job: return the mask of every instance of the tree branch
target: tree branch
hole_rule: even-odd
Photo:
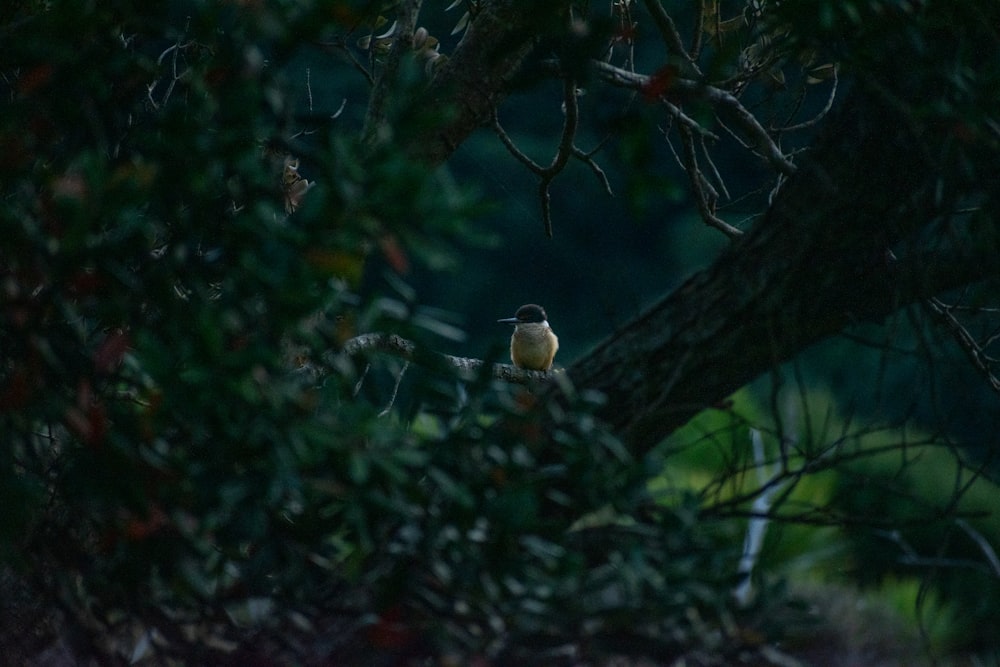
[[[645,0],[644,3],[654,22],[668,51],[672,51],[685,60],[696,74],[702,75],[695,59],[684,46],[683,41],[672,18],[664,9],[659,0]]]
[[[982,239],[928,250],[918,237],[939,213],[935,213],[937,174],[952,167],[928,162],[929,146],[940,140],[932,128],[915,135],[913,124],[885,121],[897,115],[876,97],[855,91],[801,168],[787,180],[763,220],[726,250],[711,267],[696,275],[567,369],[573,386],[601,391],[608,397],[598,413],[641,454],[700,411],[717,404],[735,390],[819,340],[861,321],[878,321],[907,304],[989,276],[1000,275],[1000,235],[990,235],[990,225],[975,226],[986,230]],[[892,262],[888,249],[913,236],[915,251]]]
[[[589,152],[585,152],[574,146],[572,154],[590,168],[603,187],[608,196],[614,197],[614,193],[609,180],[606,174],[593,158],[593,154],[601,148],[600,144],[597,148],[593,149]]]
[[[727,91],[716,87],[688,79],[679,78],[672,81],[669,88],[664,94],[668,99],[677,98],[688,100],[703,100],[712,105],[716,110],[732,120],[750,141],[750,147],[757,152],[777,171],[789,177],[796,171],[795,165],[787,159],[778,145],[752,113],[748,111],[736,97]],[[605,81],[613,85],[639,91],[648,90],[652,82],[652,77],[634,72],[630,72],[601,61],[592,61],[595,70]]]
[[[837,94],[839,83],[838,67],[834,64],[833,69],[831,89],[824,107],[815,115],[811,118],[796,124],[783,126],[774,130],[784,133],[810,128],[817,124],[829,114],[833,107]]]
[[[715,202],[718,197],[713,188],[711,195],[705,190],[708,184],[698,164],[693,134],[688,126],[681,124],[679,128],[683,150],[683,161],[686,172],[689,176],[695,196],[696,203],[703,221],[710,226],[719,230],[731,238],[742,236],[743,232],[724,221],[715,214]]]
[[[575,83],[571,78],[567,77],[564,81],[563,89],[564,123],[558,150],[547,168],[541,166],[521,151],[501,126],[495,108],[492,114],[493,129],[511,154],[519,161],[540,177],[539,191],[545,232],[548,239],[553,237],[550,203],[550,184],[563,169],[572,156],[578,157],[590,166],[608,191],[610,186],[603,172],[590,155],[584,154],[575,147],[574,143],[579,121],[579,114]]]
[[[924,301],[924,306],[932,315],[935,319],[943,324],[956,341],[969,360],[973,367],[983,376],[994,391],[1000,393],[1000,381],[990,368],[989,360],[981,347],[975,339],[953,314],[948,306],[936,298],[931,298]]]
[[[470,379],[481,372],[485,362],[479,359],[459,357],[435,352],[421,348],[411,341],[395,334],[377,333],[366,333],[350,339],[343,345],[340,352],[350,357],[376,353],[388,354],[409,362],[417,362],[429,367],[445,368],[466,379]],[[519,384],[537,384],[550,381],[558,371],[537,371],[518,368],[509,364],[493,363],[491,369],[492,378]]]

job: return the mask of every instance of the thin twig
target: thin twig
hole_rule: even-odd
[[[589,167],[601,183],[608,195],[613,197],[614,193],[609,180],[606,174],[593,158],[592,156],[595,151],[585,152],[574,146],[573,151],[573,155]]]
[[[411,361],[406,359],[396,378],[392,393],[386,406],[379,412],[378,417],[382,417],[389,414],[396,399],[401,382],[404,375],[408,369]]]
[[[559,146],[557,152],[549,166],[543,171],[540,192],[542,203],[542,210],[546,236],[550,238],[554,237],[551,216],[549,187],[552,181],[564,168],[573,152],[579,117],[575,82],[570,78],[565,78],[564,83],[564,126]]]
[[[360,391],[363,385],[365,379],[371,367],[371,363],[367,363],[364,370],[361,375],[354,387],[352,395],[356,397]]]
[[[709,86],[704,86],[704,92],[710,101],[718,104],[734,118],[742,131],[748,135],[753,143],[754,150],[760,154],[769,162],[774,169],[788,176],[795,174],[796,168],[792,162],[788,160],[781,149],[752,113],[745,108],[737,97],[726,91]]]
[[[635,51],[636,45],[635,32],[636,24],[633,19],[631,9],[631,2],[614,2],[612,5],[612,14],[618,13],[619,19],[619,38],[610,41],[604,58],[609,61],[613,55],[615,44],[620,40],[627,42],[627,53],[625,61],[626,68],[634,69],[635,59]]]
[[[340,40],[333,42],[316,41],[314,44],[326,50],[330,49],[338,51],[344,54],[355,69],[362,74],[369,85],[373,86],[375,82],[375,77],[370,69],[356,57],[352,50],[347,45],[345,41]]]
[[[977,371],[983,376],[994,391],[1000,393],[1000,380],[993,373],[989,366],[989,359],[975,339],[950,311],[946,304],[935,298],[931,298],[924,301],[923,303],[933,316],[944,324]]]
[[[605,187],[610,193],[610,185],[603,171],[596,165],[591,156],[579,150],[574,144],[579,121],[579,113],[575,82],[567,77],[564,81],[564,123],[558,148],[549,165],[544,167],[538,164],[519,149],[500,124],[496,108],[492,113],[492,126],[503,144],[514,157],[536,174],[540,176],[539,193],[546,236],[552,239],[553,231],[551,216],[551,196],[549,190],[550,184],[558,174],[562,172],[570,157],[578,157],[590,166]]]
[[[681,123],[703,137],[707,137],[717,141],[719,137],[685,114],[680,108],[663,98],[661,98],[661,101],[667,109],[669,113]]]
[[[311,85],[311,68],[307,67],[305,71],[306,77],[306,88],[309,112],[312,113],[313,111],[313,95]]]
[[[685,47],[679,32],[673,20],[658,0],[645,0],[645,4],[663,40],[667,47],[685,60],[696,74],[702,75],[694,58]]]
[[[705,223],[721,231],[731,238],[741,236],[743,232],[722,220],[714,213],[714,202],[719,198],[713,187],[710,192],[706,192],[706,187],[711,188],[700,169],[698,163],[693,134],[686,125],[681,125],[677,127],[681,138],[685,170],[689,176],[694,192],[700,215]]]
[[[832,87],[826,103],[823,109],[810,119],[794,125],[786,126],[780,128],[776,128],[776,131],[785,132],[806,129],[815,125],[821,121],[829,113],[833,106],[839,84],[838,69],[835,65],[834,70]]]
[[[553,228],[551,214],[551,195],[549,187],[553,176],[545,176],[539,184],[539,195],[541,210],[545,233],[547,238],[553,238]]]
[[[158,57],[156,65],[161,66],[165,58],[169,55],[171,56],[171,78],[166,91],[159,102],[153,99],[153,92],[158,84],[156,80],[147,87],[147,96],[154,109],[158,109],[167,103],[173,92],[176,86],[177,82],[185,76],[189,70],[187,69],[179,73],[178,70],[178,63],[181,52],[187,49],[195,43],[191,41],[182,42],[179,36],[176,42],[165,49]]]
[[[787,158],[773,139],[752,113],[745,108],[736,96],[725,90],[693,80],[680,78],[671,82],[669,94],[684,98],[701,99],[710,103],[733,119],[741,130],[750,140],[747,146],[762,156],[778,171],[786,175],[792,175],[796,170],[795,165]],[[597,60],[591,62],[596,70],[609,84],[640,91],[648,89],[652,80],[650,76],[624,70]]]
[[[690,52],[691,57],[696,60],[700,57],[702,48],[704,30],[705,8],[706,4],[705,0],[701,0],[698,4],[698,8],[695,23],[695,25]]]
[[[579,116],[575,82],[570,78],[565,78],[563,87],[564,107],[564,123],[559,146],[557,152],[549,166],[546,170],[547,174],[554,175],[563,169],[572,154],[573,145],[578,125]]]
[[[727,200],[732,199],[730,195],[723,179],[709,152],[706,144],[704,135],[699,135],[700,146],[702,154],[705,158],[711,170],[712,175],[722,192],[722,194]]]
[[[958,518],[955,523],[973,540],[983,553],[990,566],[995,577],[1000,578],[1000,561],[995,550],[986,538],[982,534],[974,528],[964,519]]]
[[[500,124],[496,108],[492,112],[492,125],[493,129],[509,152],[519,161],[534,173],[539,174],[544,173],[544,168],[535,162],[519,149]]]

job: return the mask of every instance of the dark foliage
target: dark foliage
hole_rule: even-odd
[[[724,571],[711,530],[696,525],[693,511],[656,508],[641,490],[649,471],[591,418],[586,395],[555,415],[556,430],[544,434],[533,394],[479,380],[461,384],[447,372],[408,372],[404,392],[412,398],[407,421],[390,409],[398,366],[336,356],[336,349],[358,326],[427,339],[440,323],[417,317],[407,297],[357,299],[366,256],[398,271],[461,233],[467,199],[389,146],[372,150],[330,116],[308,115],[287,80],[289,60],[333,30],[358,32],[375,16],[362,5],[213,3],[160,12],[121,3],[26,3],[5,18],[0,41],[3,260],[0,266],[0,486],[4,510],[0,545],[9,571],[7,589],[40,596],[43,609],[60,609],[72,653],[121,660],[137,654],[187,663],[250,659],[376,661],[423,655],[489,656],[496,664],[560,664],[585,645],[589,655],[637,652],[678,655],[707,642],[723,646],[726,581],[693,574]],[[38,647],[13,637],[37,609],[23,604],[8,616],[7,657],[27,660]],[[396,131],[420,131],[420,113],[402,108]],[[315,184],[304,198],[299,158]]]

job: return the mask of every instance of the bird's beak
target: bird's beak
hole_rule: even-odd
[[[519,320],[515,317],[513,317],[511,318],[498,319],[497,322],[499,323],[518,324]]]

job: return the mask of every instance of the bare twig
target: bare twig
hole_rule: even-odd
[[[504,130],[500,124],[496,109],[492,112],[492,124],[494,130],[510,153],[519,161],[540,177],[539,193],[546,236],[552,239],[553,233],[550,202],[551,198],[549,188],[551,183],[564,168],[570,157],[578,157],[590,166],[605,187],[610,193],[610,185],[604,173],[592,159],[592,154],[583,153],[574,144],[579,121],[579,112],[575,82],[567,77],[564,81],[564,123],[559,145],[550,165],[543,167],[522,152]]]
[[[704,176],[699,167],[694,142],[694,135],[688,126],[682,124],[678,128],[682,141],[684,167],[689,176],[695,196],[700,215],[705,223],[721,231],[731,238],[742,236],[742,231],[725,222],[714,213],[715,202],[718,198],[718,194]]]
[[[565,112],[563,130],[559,146],[557,152],[549,166],[542,175],[542,181],[540,185],[542,201],[543,217],[546,237],[553,238],[553,230],[549,203],[550,199],[549,188],[551,182],[564,168],[573,152],[573,145],[578,125],[579,116],[575,82],[570,78],[565,78],[564,83],[564,108]]]
[[[974,528],[964,519],[958,518],[955,523],[973,540],[983,553],[995,577],[1000,578],[1000,561],[995,550],[986,538],[979,531]]]
[[[745,108],[737,97],[725,90],[693,80],[680,78],[671,82],[667,95],[681,98],[700,99],[712,104],[718,111],[733,119],[740,130],[749,140],[748,147],[758,153],[780,173],[791,175],[796,171],[796,167],[784,154],[778,145],[752,113]],[[603,79],[612,85],[640,91],[649,89],[652,80],[650,76],[634,72],[630,72],[601,61],[592,61],[594,68]]]
[[[699,138],[701,151],[707,162],[711,170],[712,175],[718,186],[721,190],[723,195],[726,199],[730,199],[731,197],[725,185],[725,183],[712,158],[705,143],[705,136],[700,134]]]
[[[578,125],[579,117],[576,86],[574,81],[570,78],[565,78],[563,87],[564,109],[564,123],[558,151],[549,166],[545,171],[547,175],[553,176],[563,169],[572,153],[573,145]]]
[[[595,69],[605,81],[613,85],[633,90],[641,90],[650,84],[651,77],[637,72],[627,70],[605,63],[598,61],[594,61]]]
[[[594,152],[600,148],[600,146],[589,152],[585,152],[574,146],[573,151],[573,155],[589,167],[601,183],[609,197],[614,195],[609,179],[603,170],[592,157]]]
[[[579,151],[573,144],[578,123],[578,108],[575,87],[571,80],[566,80],[564,87],[565,120],[558,149],[550,164],[545,168],[523,153],[516,145],[500,124],[496,109],[493,110],[492,119],[493,128],[504,145],[513,156],[537,175],[550,179],[561,171],[570,157]],[[590,157],[581,152],[579,156]]]
[[[740,128],[751,140],[753,149],[765,159],[777,171],[787,176],[794,174],[796,170],[795,166],[786,156],[774,140],[751,112],[747,110],[737,98],[729,92],[709,86],[701,86],[694,82],[689,82],[693,85],[691,90],[696,91],[700,88],[707,99],[720,107],[732,117]]]
[[[379,412],[378,417],[383,417],[389,414],[395,401],[403,377],[408,369],[411,362],[409,360],[405,360],[403,365],[398,374],[389,400],[385,407]]]
[[[313,96],[311,84],[311,68],[307,67],[305,71],[306,77],[306,86],[308,105],[309,112],[312,113],[313,111]]]
[[[553,238],[553,228],[551,216],[551,195],[549,187],[553,176],[545,176],[539,184],[539,196],[542,216],[546,237]]]
[[[951,312],[948,306],[936,298],[930,298],[923,302],[924,306],[932,315],[936,319],[944,324],[977,371],[983,376],[994,391],[1000,393],[1000,380],[993,373],[989,365],[989,360],[982,348],[975,339]]]
[[[693,56],[685,47],[679,32],[673,20],[663,7],[659,0],[645,0],[645,5],[651,16],[664,42],[669,49],[684,59],[696,74],[702,75]]]
[[[673,117],[682,124],[703,137],[707,137],[717,141],[719,137],[705,128],[696,121],[686,114],[678,107],[665,99],[661,99],[661,101]]]
[[[544,168],[535,162],[520,150],[502,127],[499,121],[497,110],[493,108],[492,117],[492,127],[508,151],[519,161],[536,174],[543,174]]]
[[[776,131],[786,132],[806,129],[815,125],[828,115],[833,106],[839,84],[838,69],[834,66],[832,87],[825,105],[823,109],[810,119],[793,125],[776,128]]]
[[[331,42],[318,41],[314,44],[326,50],[334,50],[343,54],[357,71],[362,74],[369,85],[373,86],[375,82],[375,77],[370,69],[356,57],[354,53],[343,40],[339,40]]]
[[[178,65],[181,53],[194,45],[194,41],[182,41],[182,37],[178,37],[174,44],[168,47],[158,56],[157,65],[161,66],[169,54],[171,61],[171,78],[166,90],[158,103],[153,97],[153,93],[159,82],[158,80],[154,81],[147,86],[147,97],[153,108],[157,110],[168,102],[178,82],[188,73],[189,68],[179,72]],[[184,35],[188,31],[186,26]]]
[[[635,44],[636,24],[633,19],[630,1],[612,2],[612,14],[618,17],[618,36],[610,41],[604,58],[609,61],[614,53],[615,44],[624,41],[627,45],[627,55],[625,59],[625,66],[630,69],[634,68],[635,58]]]
[[[702,0],[697,3],[698,5],[690,54],[695,61],[700,57],[703,43],[704,25],[706,4],[706,0]]]
[[[355,385],[353,391],[352,395],[356,397],[360,391],[363,385],[368,373],[371,368],[371,364],[369,363],[365,365],[364,370]]]

